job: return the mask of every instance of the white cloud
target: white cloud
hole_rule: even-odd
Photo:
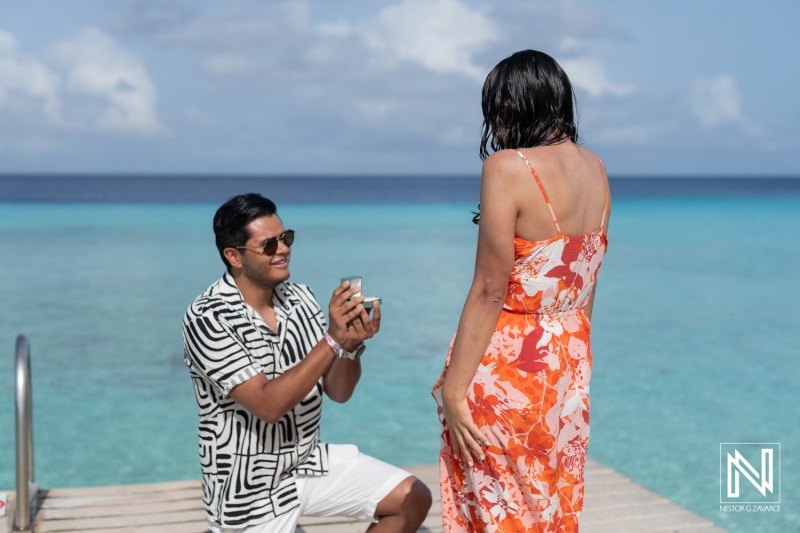
[[[559,61],[562,67],[569,77],[572,84],[577,88],[582,89],[594,97],[599,97],[607,95],[618,96],[625,96],[629,94],[633,91],[633,86],[628,84],[618,84],[610,81],[600,60],[590,57],[580,57]]]
[[[578,90],[584,90],[596,101],[617,100],[633,91],[633,86],[612,81],[602,61],[592,54],[596,40],[626,38],[598,12],[576,0],[512,0],[488,5],[465,0],[385,0],[359,15],[343,17],[339,11],[301,0],[269,3],[241,0],[203,9],[163,11],[131,10],[118,25],[130,37],[142,38],[157,45],[181,45],[198,51],[200,71],[213,79],[214,94],[232,90],[243,102],[256,97],[253,110],[271,123],[282,124],[291,131],[307,128],[317,134],[320,128],[328,128],[339,139],[379,143],[383,139],[413,139],[436,145],[469,145],[478,141],[480,120],[480,92],[470,79],[481,83],[495,62],[517,50],[532,47],[558,54]],[[267,100],[258,98],[258,93],[271,95]],[[298,139],[309,133],[297,133]]]
[[[494,23],[483,13],[471,9],[457,0],[404,0],[385,8],[374,18],[361,25],[359,30],[366,43],[376,51],[389,52],[402,59],[415,62],[434,72],[463,74],[482,81],[486,74],[483,68],[474,63],[472,56],[497,39]]]
[[[719,75],[713,78],[702,78],[694,81],[691,92],[692,98],[691,107],[692,111],[700,120],[705,127],[714,127],[720,125],[741,123],[745,122],[741,109],[741,98],[734,79],[728,75]]]
[[[155,10],[132,9],[117,25],[127,33],[161,44],[178,44],[201,47],[209,56],[200,63],[205,72],[216,77],[229,73],[238,76],[246,71],[304,80],[318,76],[319,68],[330,69],[334,75],[348,75],[367,66],[381,69],[406,62],[422,66],[430,72],[466,75],[483,80],[485,68],[476,64],[474,56],[499,39],[496,25],[484,11],[472,9],[461,0],[402,0],[392,3],[381,2],[385,7],[372,13],[367,12],[360,20],[331,19],[312,22],[310,3],[303,0],[290,0],[279,4],[241,0],[203,11],[174,9],[165,14],[163,5]],[[230,62],[231,56],[250,59],[247,70],[241,58]]]
[[[0,53],[7,54],[16,52],[17,44],[16,40],[11,33],[0,30]]]
[[[7,111],[32,114],[44,119],[48,122],[59,123],[61,119],[61,102],[59,96],[60,82],[57,75],[44,64],[33,57],[19,52],[17,42],[13,35],[0,29],[0,111]]]
[[[355,19],[312,17],[306,2],[262,3],[245,1],[224,4],[210,10],[154,17],[136,10],[119,24],[130,36],[143,37],[151,43],[188,46],[200,52],[199,70],[213,80],[214,94],[233,90],[241,101],[257,98],[253,112],[273,124],[283,124],[287,132],[297,130],[300,138],[308,135],[305,129],[313,128],[315,136],[325,127],[340,139],[368,138],[371,143],[399,135],[436,144],[442,142],[451,145],[464,137],[463,131],[478,132],[479,106],[474,104],[478,90],[464,76],[481,81],[489,69],[477,63],[475,56],[494,40],[494,23],[481,12],[469,9],[461,0],[395,1],[383,9],[379,6]],[[471,114],[464,113],[464,101],[469,102]],[[239,83],[244,76],[250,83]]]
[[[100,30],[88,29],[70,39],[55,43],[47,56],[41,58],[21,50],[14,35],[0,29],[0,143],[6,149],[19,153],[36,154],[59,149],[62,144],[56,140],[64,131],[85,130],[117,131],[148,136],[165,132],[166,128],[160,122],[156,113],[157,92],[154,84],[138,58],[122,48],[109,36]]]
[[[84,19],[100,22],[106,39],[94,39],[104,55],[82,49],[63,61],[29,51],[25,33],[0,33],[0,142],[7,152],[22,150],[21,138],[29,152],[52,150],[47,138],[61,141],[62,150],[93,144],[74,132],[100,130],[153,136],[168,115],[175,133],[169,157],[184,158],[202,145],[204,162],[227,146],[235,147],[240,169],[259,161],[272,169],[278,160],[305,169],[311,165],[302,148],[311,138],[319,142],[319,168],[351,169],[367,146],[379,162],[386,153],[397,154],[398,169],[438,167],[441,154],[449,154],[462,170],[473,162],[480,121],[480,91],[473,80],[481,80],[497,61],[520,49],[533,48],[552,54],[564,66],[578,91],[581,134],[588,141],[624,155],[626,147],[645,147],[657,151],[713,146],[732,147],[774,146],[772,139],[796,138],[789,123],[771,122],[768,132],[758,128],[747,115],[743,78],[734,71],[713,72],[696,81],[691,74],[649,68],[661,50],[653,34],[631,25],[644,11],[631,12],[620,18],[618,9],[585,0],[382,0],[376,2],[316,0],[197,2],[190,0],[129,0],[109,3],[102,15],[86,13]],[[65,26],[57,24],[37,29],[37,39],[48,34],[77,41],[77,33],[59,34]],[[724,128],[726,134],[709,136],[707,128]],[[158,64],[159,79],[145,68]],[[686,34],[700,43],[708,36]],[[415,156],[427,150],[438,157]],[[764,109],[750,116],[769,116]],[[159,86],[162,75],[170,85]],[[172,60],[183,63],[170,70]]]
[[[51,48],[51,57],[66,70],[66,89],[76,94],[90,97],[95,105],[83,107],[73,116],[77,123],[96,129],[135,133],[145,136],[162,134],[167,131],[158,118],[156,110],[158,95],[155,85],[138,57],[119,46],[111,36],[98,29],[90,28],[82,31],[76,37],[55,43]]]
[[[253,4],[229,2],[222,4],[220,8],[201,11],[194,9],[182,9],[174,2],[160,7],[171,10],[166,14],[159,9],[154,11],[131,5],[131,11],[117,24],[122,32],[145,38],[159,44],[173,44],[196,45],[212,49],[239,47],[250,48],[255,44],[273,41],[276,36],[291,29],[289,9],[281,9],[272,2]]]

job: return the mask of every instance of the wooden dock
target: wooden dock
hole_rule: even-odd
[[[192,480],[149,484],[39,490],[40,505],[35,522],[35,532],[140,533],[206,533],[207,529],[201,498],[200,480]],[[727,533],[724,529],[648,490],[621,474],[590,459],[587,463],[585,506],[581,520],[581,533],[653,533],[662,532],[685,533]],[[428,517],[419,532],[438,533],[442,531],[440,502],[438,498],[438,466],[422,465],[407,468],[429,486],[434,497],[434,503]],[[352,533],[365,531],[369,523],[339,518],[303,518],[295,533]],[[9,493],[9,504],[6,516],[0,518],[0,533],[10,532],[14,506],[13,493]]]

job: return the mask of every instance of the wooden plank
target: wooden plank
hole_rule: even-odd
[[[193,480],[175,481],[145,484],[122,485],[95,487],[81,487],[48,489],[48,497],[57,498],[78,496],[82,497],[89,496],[103,496],[114,494],[160,493],[188,489],[196,489],[201,490],[201,482],[198,478]]]
[[[66,508],[54,508],[42,509],[39,513],[39,520],[59,520],[83,518],[96,518],[117,516],[121,517],[137,515],[161,514],[179,511],[196,510],[205,511],[201,498],[196,498],[157,503],[150,503],[143,505],[137,502],[126,502],[115,505],[70,507]]]
[[[583,515],[589,514],[592,515],[608,510],[624,508],[629,508],[656,503],[663,500],[662,498],[637,491],[631,491],[627,493],[604,495],[599,495],[586,500],[584,504]]]
[[[661,531],[670,531],[683,533],[684,529],[702,527],[705,533],[720,532],[725,531],[715,527],[710,521],[698,522],[694,516],[689,516],[684,512],[677,512],[673,514],[641,514],[629,516],[622,512],[619,520],[611,520],[604,522],[597,522],[581,523],[581,532],[586,533],[653,533]]]
[[[305,525],[301,524],[295,531],[295,533],[361,533],[365,532],[372,522],[364,521],[351,521],[349,522],[332,524],[328,525]],[[443,529],[440,515],[430,515],[429,515],[418,530],[418,533],[442,533]]]
[[[643,531],[632,533],[665,533],[669,532],[686,533],[728,533],[709,522],[704,525],[685,524],[680,524],[676,526],[668,526],[653,528]]]
[[[635,483],[627,477],[607,467],[602,469],[595,466],[591,469],[587,468],[584,509],[581,518],[581,530],[585,533],[627,533],[631,532],[652,533],[663,531],[682,533],[701,531],[705,533],[726,533],[723,529],[716,526],[711,522]],[[597,475],[603,471],[603,476]]]
[[[36,521],[36,531],[44,533],[70,532],[105,533],[206,533],[207,529],[199,479],[161,483],[104,487],[69,488],[40,491],[40,508]],[[586,464],[586,490],[585,507],[581,519],[581,533],[726,533],[723,529],[635,483],[625,476],[591,459]],[[439,497],[438,463],[405,467],[428,485],[434,498],[434,503],[420,533],[442,533],[441,504]],[[296,533],[352,533],[365,531],[370,523],[338,517],[302,517]],[[10,532],[14,493],[9,493],[9,515],[0,518],[0,533]]]
[[[427,465],[416,465],[403,467],[422,481],[428,485],[433,485],[438,486],[439,482],[439,464],[429,464]]]
[[[106,496],[80,496],[53,498],[45,494],[45,500],[41,502],[40,509],[63,509],[87,506],[95,507],[104,506],[114,506],[122,504],[135,504],[147,505],[151,503],[189,500],[190,499],[202,502],[202,495],[200,487],[196,489],[168,492],[141,493],[123,494],[110,494]]]
[[[149,526],[141,526],[116,528],[108,530],[95,530],[90,533],[181,533],[209,533],[209,529],[204,521],[201,525],[198,521],[194,523],[166,524],[161,524]]]
[[[37,520],[36,531],[42,533],[76,531],[94,531],[115,530],[119,528],[134,526],[152,526],[168,524],[180,524],[184,523],[197,524],[206,524],[205,512],[201,510],[193,511],[180,511],[158,514],[136,515],[109,517],[50,520]]]

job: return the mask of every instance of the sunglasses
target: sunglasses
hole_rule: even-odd
[[[285,231],[277,237],[272,237],[266,240],[261,246],[253,247],[237,246],[236,249],[253,250],[262,250],[264,255],[271,256],[277,252],[279,241],[283,242],[287,247],[291,247],[294,241],[295,234],[294,230],[289,229]]]

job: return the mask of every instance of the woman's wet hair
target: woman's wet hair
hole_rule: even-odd
[[[495,151],[506,149],[517,149],[556,144],[568,140],[577,143],[579,139],[575,116],[576,100],[569,78],[557,62],[547,54],[532,50],[525,50],[516,53],[498,63],[487,76],[482,91],[482,105],[483,117],[480,156],[483,161],[489,156],[488,147]],[[474,213],[473,222],[478,225],[480,217],[479,211]]]
[[[489,156],[488,147],[494,151],[552,145],[568,139],[578,143],[578,134],[574,110],[576,106],[574,93],[567,75],[553,58],[541,51],[525,50],[516,53],[498,63],[488,75],[482,88],[482,103],[483,119],[480,155],[482,160]]]
[[[266,216],[277,215],[276,205],[270,200],[257,193],[249,193],[232,197],[225,202],[217,211],[214,217],[213,224],[217,249],[229,272],[231,267],[224,254],[225,248],[234,248],[238,246],[244,246],[251,236],[247,226],[254,220]]]

